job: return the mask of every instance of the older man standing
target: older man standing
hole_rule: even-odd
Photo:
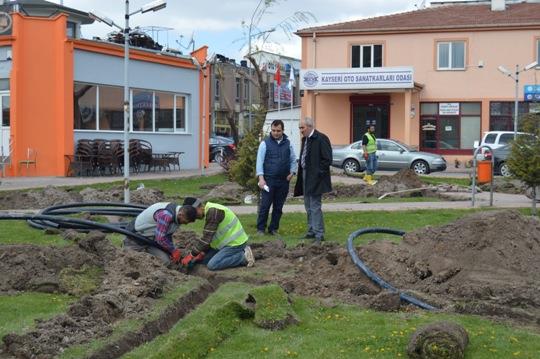
[[[307,223],[308,227],[304,238],[310,238],[315,239],[315,243],[319,243],[324,240],[324,222],[322,210],[322,194],[332,191],[330,171],[330,166],[332,162],[332,150],[330,141],[326,135],[316,130],[312,118],[307,117],[300,122],[299,128],[303,137],[302,140],[299,165],[298,170],[298,177],[294,192],[295,196],[304,196],[304,203],[307,214]]]

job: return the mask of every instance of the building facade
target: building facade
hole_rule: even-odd
[[[12,23],[11,31],[0,34],[0,100],[2,104],[2,159],[4,174],[10,176],[65,176],[68,169],[67,157],[73,154],[78,140],[86,139],[122,140],[124,132],[123,70],[124,46],[104,41],[80,39],[80,26],[93,22],[86,13],[41,0],[19,0],[10,2],[9,12]],[[199,168],[207,162],[207,140],[201,135],[208,126],[205,116],[209,106],[203,106],[203,101],[208,101],[208,83],[203,86],[205,70],[199,64],[205,63],[207,47],[203,47],[188,56],[132,47],[130,49],[129,75],[130,113],[129,138],[145,140],[151,143],[154,152],[184,152],[182,168]],[[37,154],[34,166],[20,166],[30,151]]]
[[[302,38],[302,67],[300,84],[303,91],[302,116],[314,117],[318,128],[329,135],[333,144],[346,144],[361,139],[368,125],[375,124],[377,137],[396,139],[425,151],[443,154],[449,160],[471,158],[473,151],[473,143],[487,130],[513,130],[513,114],[515,95],[515,82],[497,70],[500,64],[512,71],[518,63],[521,69],[526,65],[538,60],[540,53],[540,2],[507,2],[495,0],[491,2],[432,3],[431,7],[414,11],[325,26],[299,30],[297,34]],[[540,111],[539,103],[523,101],[523,88],[526,84],[538,85],[540,66],[519,74],[519,113]]]
[[[238,135],[242,136],[245,132],[251,128],[250,109],[255,109],[260,106],[260,99],[255,70],[249,66],[247,60],[242,60],[239,64],[233,59],[227,58],[218,54],[211,62],[212,66],[211,76],[212,90],[210,97],[212,104],[212,119],[211,133],[226,136],[233,136],[230,123],[234,122],[238,130]],[[264,51],[258,51],[252,55],[259,65],[263,74],[263,81],[268,84],[268,102],[265,107],[270,111],[280,108],[291,108],[291,100],[293,106],[300,104],[298,83],[301,60]],[[280,68],[279,72],[281,85],[277,86],[277,71],[278,63]],[[289,84],[291,70],[293,71],[294,83]]]

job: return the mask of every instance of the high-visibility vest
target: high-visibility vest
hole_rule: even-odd
[[[368,143],[366,147],[368,154],[375,153],[377,149],[376,139],[373,135],[368,132],[367,131],[365,135],[366,135],[368,139]]]
[[[219,204],[207,202],[205,206],[205,216],[212,207],[224,211],[225,216],[221,223],[219,224],[215,234],[210,244],[211,248],[219,250],[226,246],[233,247],[246,243],[249,237],[244,230],[237,216],[228,208]]]
[[[160,202],[152,205],[139,214],[134,221],[133,226],[134,231],[144,236],[153,238],[157,224],[156,220],[154,218],[155,213],[160,210],[164,209],[169,211],[173,216],[173,220],[167,232],[167,235],[172,235],[177,229],[179,225],[176,220],[177,215],[180,208],[177,204],[168,202]]]

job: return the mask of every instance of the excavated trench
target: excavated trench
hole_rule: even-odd
[[[80,288],[74,287],[65,276],[98,273],[95,287],[68,308],[67,312],[51,319],[38,322],[35,329],[23,334],[4,335],[0,357],[53,357],[71,346],[108,336],[117,320],[144,318],[166,291],[195,279],[200,281],[191,291],[181,296],[155,319],[144,324],[142,329],[126,334],[92,355],[96,358],[117,357],[169,330],[175,323],[205,300],[222,282],[243,281],[254,284],[278,283],[289,293],[320,298],[322,305],[331,305],[341,302],[387,311],[418,310],[400,302],[396,294],[382,291],[353,264],[344,246],[328,243],[318,246],[307,243],[288,249],[279,239],[251,245],[257,260],[255,268],[237,268],[213,273],[198,264],[189,276],[175,270],[167,269],[151,256],[115,248],[101,233],[93,232],[78,240],[77,245],[58,247],[18,245],[0,247],[0,295],[26,291],[59,292],[81,295]],[[540,328],[540,301],[537,290],[540,285],[540,223],[538,219],[524,216],[516,211],[489,211],[470,215],[444,226],[428,227],[406,234],[400,244],[387,240],[376,240],[357,248],[359,255],[371,269],[393,285],[444,311],[475,314]],[[180,246],[187,246],[196,236],[194,232],[180,231],[175,238]]]

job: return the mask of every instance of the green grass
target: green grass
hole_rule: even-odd
[[[106,338],[98,339],[86,344],[74,346],[67,349],[59,358],[81,358],[90,356],[94,352],[113,342],[127,333],[139,330],[146,323],[155,320],[163,313],[165,309],[187,293],[200,285],[201,280],[193,276],[190,281],[184,282],[181,286],[173,288],[165,293],[165,295],[152,307],[151,311],[142,318],[134,319],[122,320],[114,324],[113,333]]]
[[[456,321],[465,327],[469,334],[470,343],[466,351],[466,359],[535,358],[540,348],[540,334],[498,324],[473,316],[437,314],[420,311],[393,313],[382,313],[342,304],[332,308],[322,307],[317,300],[295,297],[292,306],[300,321],[298,325],[292,325],[281,331],[270,331],[259,328],[251,321],[240,321],[224,312],[215,311],[227,303],[244,299],[250,288],[247,284],[226,283],[204,303],[167,333],[125,355],[124,358],[237,358],[406,358],[406,346],[411,335],[420,326],[439,320]],[[217,322],[220,328],[231,329],[225,333],[216,331]],[[184,346],[194,349],[186,351]],[[227,320],[234,322],[226,324]]]
[[[22,333],[33,328],[35,319],[46,319],[58,314],[65,312],[66,308],[75,298],[66,295],[56,294],[34,293],[24,293],[15,295],[4,295],[0,296],[0,338],[9,333]]]
[[[468,178],[464,178],[442,177],[420,176],[419,175],[420,180],[425,183],[428,184],[436,185],[441,184],[449,184],[462,186],[467,187],[471,185],[471,180]]]
[[[165,197],[170,198],[183,198],[190,195],[199,196],[208,193],[209,189],[200,188],[206,186],[218,185],[227,181],[227,178],[225,174],[217,174],[219,175],[205,176],[196,176],[184,178],[172,179],[157,179],[139,180],[133,177],[130,183],[130,189],[135,190],[142,182],[146,188],[155,188],[164,192]],[[115,182],[102,183],[82,186],[68,187],[79,191],[85,188],[89,187],[97,189],[109,189],[123,185],[123,181],[113,181]]]
[[[26,221],[12,220],[0,220],[0,245],[28,244],[62,246],[68,245],[71,243],[65,240],[59,235],[48,235],[41,231],[29,226]]]

